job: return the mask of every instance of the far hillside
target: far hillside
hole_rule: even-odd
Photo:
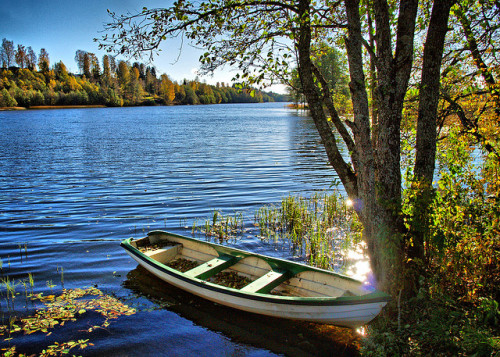
[[[241,88],[221,82],[213,86],[197,80],[184,80],[180,83],[171,80],[167,74],[158,75],[155,68],[138,62],[131,64],[126,61],[118,61],[112,56],[104,55],[101,63],[95,54],[80,50],[76,51],[75,60],[80,70],[80,74],[69,73],[65,64],[60,61],[51,66],[47,51],[43,48],[37,56],[31,48],[20,45],[15,50],[13,42],[3,39],[0,51],[2,67],[0,69],[0,107],[28,107],[44,105],[54,106],[71,105],[135,106],[142,105],[185,105],[231,103],[253,103],[283,101],[288,101],[288,96],[249,88]]]

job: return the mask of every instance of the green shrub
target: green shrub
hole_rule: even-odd
[[[427,355],[448,356],[500,356],[500,314],[499,309],[500,287],[500,164],[496,158],[484,154],[456,131],[450,130],[447,140],[440,143],[438,152],[439,172],[430,207],[430,226],[426,228],[425,251],[425,261],[421,263],[423,267],[422,284],[418,297],[392,305],[386,315],[378,318],[368,329],[368,334],[363,344],[363,354],[369,356],[423,356]],[[405,207],[405,212],[411,214],[413,207]],[[409,190],[404,193],[411,196],[413,191]],[[406,199],[406,205],[413,201]]]
[[[3,88],[0,92],[0,107],[14,107],[18,105],[17,101],[13,98],[12,97],[7,89]]]

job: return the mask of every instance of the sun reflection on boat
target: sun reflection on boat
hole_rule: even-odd
[[[351,277],[364,282],[369,283],[372,272],[369,259],[366,252],[367,247],[365,242],[359,242],[354,246],[347,250],[348,251],[343,252],[344,258],[346,261],[347,268],[345,274]]]

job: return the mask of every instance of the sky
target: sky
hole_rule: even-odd
[[[95,53],[100,60],[106,52],[98,50],[98,44],[92,40],[102,36],[105,23],[111,21],[106,9],[118,14],[135,13],[141,11],[143,7],[151,8],[166,7],[172,4],[174,0],[144,0],[140,1],[126,0],[37,0],[1,0],[0,7],[0,39],[4,38],[14,42],[15,47],[20,44],[26,47],[31,46],[37,55],[42,47],[47,50],[52,65],[62,60],[70,72],[78,73],[78,68],[74,59],[77,49]],[[180,40],[167,40],[162,45],[160,55],[155,57],[154,62],[149,64],[147,58],[138,61],[150,65],[155,65],[158,75],[165,73],[172,79],[178,81],[194,79],[199,66],[198,57],[205,52],[188,45],[186,40],[179,55]],[[236,72],[229,67],[218,71],[212,76],[198,77],[210,84],[221,82],[229,83]],[[284,92],[284,87],[276,86],[269,89],[278,92]],[[119,57],[117,59],[130,60],[131,64],[138,60]]]

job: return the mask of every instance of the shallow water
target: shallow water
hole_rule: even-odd
[[[0,256],[3,276],[24,280],[29,272],[34,275],[36,291],[46,293],[61,291],[62,286],[69,288],[95,285],[104,292],[113,294],[138,310],[137,314],[115,320],[107,330],[85,335],[82,328],[56,333],[53,338],[90,338],[95,345],[77,353],[84,355],[140,356],[147,355],[264,356],[277,354],[300,355],[330,354],[336,351],[335,328],[330,327],[327,334],[317,325],[287,322],[242,313],[206,302],[161,283],[136,265],[119,246],[120,240],[130,237],[141,238],[148,230],[163,229],[190,236],[193,220],[207,218],[215,208],[226,214],[243,212],[248,233],[242,238],[227,243],[244,249],[285,258],[293,258],[286,248],[255,238],[252,234],[254,212],[264,204],[274,203],[290,193],[306,195],[329,188],[336,175],[329,166],[313,123],[306,115],[284,108],[283,103],[197,106],[39,110],[0,113]],[[36,351],[46,336],[29,335],[18,343],[20,350]],[[6,313],[6,304],[2,299],[2,316]]]

